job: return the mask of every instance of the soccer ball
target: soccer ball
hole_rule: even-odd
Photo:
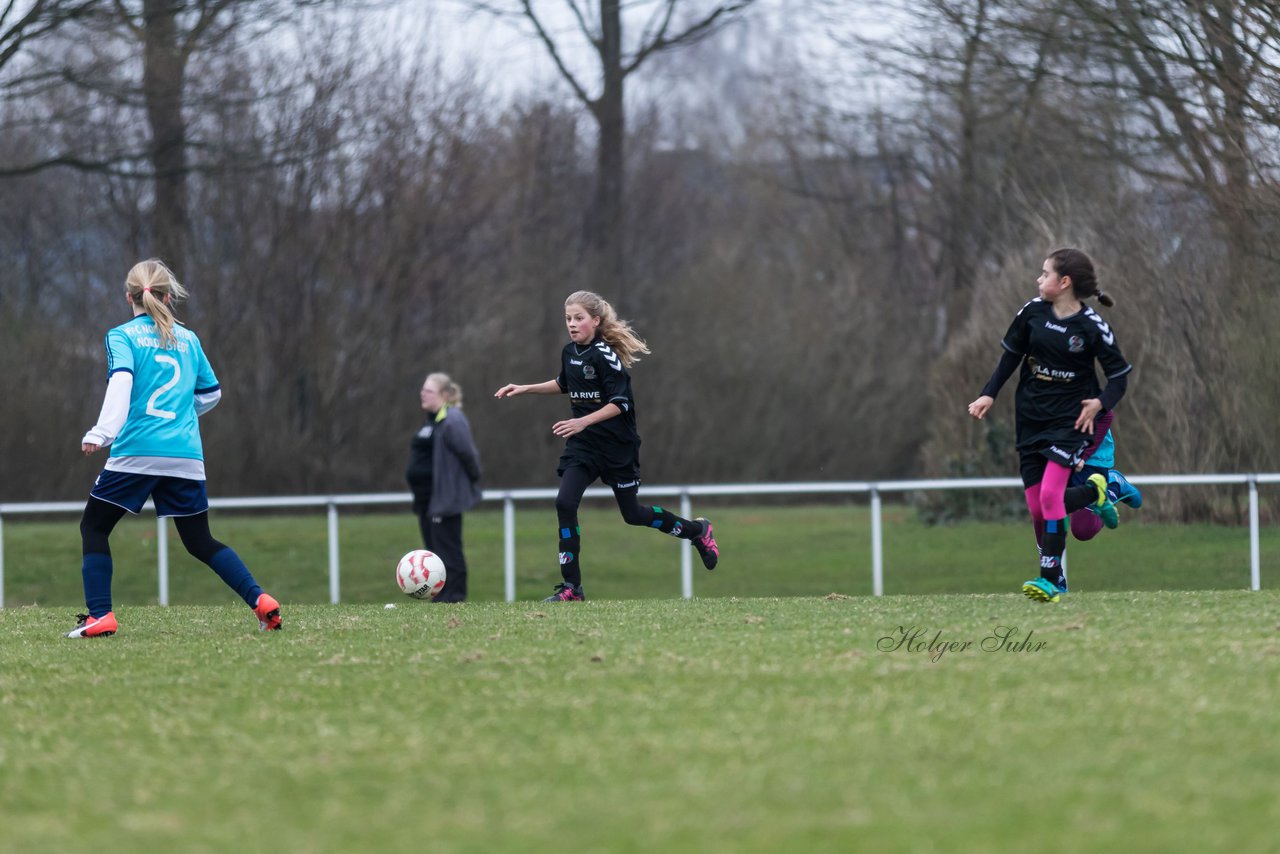
[[[408,553],[400,559],[396,572],[396,580],[401,590],[410,597],[421,599],[433,599],[439,594],[445,585],[446,569],[442,560],[435,553],[425,550],[416,550]]]

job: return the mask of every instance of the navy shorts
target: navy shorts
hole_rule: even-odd
[[[1073,471],[1069,479],[1068,485],[1069,487],[1085,485],[1088,481],[1089,477],[1094,474],[1101,474],[1105,480],[1109,473],[1108,469],[1092,465],[1086,464],[1082,470],[1078,472]]]
[[[148,497],[154,498],[157,517],[180,517],[197,515],[207,511],[209,507],[205,481],[174,477],[121,472],[104,470],[99,476],[91,492],[91,496],[123,508],[136,515],[140,512]]]

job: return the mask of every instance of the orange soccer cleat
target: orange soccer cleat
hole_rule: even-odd
[[[282,630],[282,621],[279,602],[267,593],[261,593],[253,610],[259,621],[260,631]]]
[[[104,637],[114,635],[118,629],[117,621],[113,612],[109,612],[101,617],[95,617],[85,614],[77,615],[78,623],[75,629],[67,633],[66,637],[71,638]]]

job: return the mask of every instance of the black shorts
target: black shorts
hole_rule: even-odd
[[[1019,420],[1017,427],[1017,447],[1020,459],[1020,472],[1024,487],[1029,488],[1042,481],[1046,463],[1052,461],[1072,470],[1083,458],[1092,441],[1092,437],[1075,429],[1073,423],[1047,423]]]
[[[1108,469],[1092,465],[1085,465],[1081,471],[1077,472],[1073,471],[1068,482],[1068,487],[1081,486],[1087,483],[1090,476],[1094,474],[1101,474],[1106,479],[1109,473]]]
[[[585,449],[566,449],[559,461],[556,475],[563,476],[566,470],[572,467],[582,467],[593,479],[597,478],[607,485],[615,489],[622,489],[640,486],[640,473],[638,448],[632,449],[629,453],[606,455],[591,452]]]

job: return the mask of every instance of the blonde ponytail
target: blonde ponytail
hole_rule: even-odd
[[[174,329],[177,322],[171,307],[172,303],[186,299],[187,292],[167,266],[158,259],[153,258],[138,263],[130,270],[126,280],[126,290],[134,304],[140,306],[156,324],[164,349],[171,349],[177,344]]]

